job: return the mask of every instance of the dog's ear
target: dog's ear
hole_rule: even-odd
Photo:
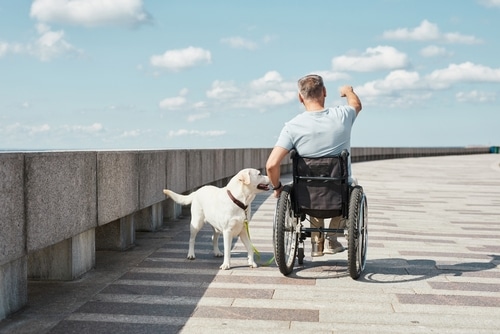
[[[245,171],[241,171],[239,174],[238,180],[242,182],[242,183],[247,185],[251,183],[250,176],[250,172],[247,170],[243,170]]]

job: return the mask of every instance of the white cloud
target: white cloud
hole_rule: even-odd
[[[190,46],[190,47],[184,49],[170,50],[161,55],[153,55],[150,60],[151,65],[158,67],[165,68],[174,71],[176,71],[200,65],[205,64],[211,64],[211,55],[210,51],[195,47]]]
[[[242,38],[243,37],[227,37],[229,38],[225,38],[221,39],[221,43],[226,44],[233,48],[239,49],[254,50],[258,48],[258,44],[250,40]]]
[[[277,39],[277,36],[273,35],[267,35],[263,37],[262,42],[266,44],[267,44]]]
[[[25,44],[0,42],[0,57],[1,57],[9,53],[26,54],[33,56],[43,61],[49,61],[55,58],[65,55],[71,54],[75,55],[83,53],[65,40],[65,35],[64,30],[54,31],[47,25],[42,23],[36,24],[36,29],[38,36],[36,40],[32,43]]]
[[[193,115],[188,116],[187,120],[189,121],[187,122],[193,122],[198,121],[204,119],[206,119],[210,117],[210,113],[208,112],[204,112],[206,113],[191,114]]]
[[[478,2],[483,5],[487,7],[499,7],[500,9],[500,0],[479,0]]]
[[[38,57],[41,61],[48,61],[61,55],[72,53],[79,53],[79,51],[64,39],[64,31],[52,31],[48,25],[42,24],[37,24],[37,32],[39,33],[39,37],[34,44],[28,47],[34,55]]]
[[[0,57],[7,53],[7,52],[9,48],[9,44],[4,42],[0,42]]]
[[[11,134],[15,133],[22,134],[27,134],[31,136],[41,134],[39,133],[55,132],[76,133],[83,133],[85,134],[101,132],[104,129],[101,123],[95,123],[91,125],[63,125],[56,127],[50,126],[49,124],[31,125],[24,125],[19,123],[16,123],[6,126],[4,131]]]
[[[18,43],[13,43],[1,42],[0,40],[0,58],[3,56],[7,55],[9,53],[21,53],[25,51],[25,47],[22,45]]]
[[[457,101],[462,102],[482,103],[485,102],[492,102],[496,100],[496,96],[494,93],[488,92],[483,92],[475,90],[468,92],[460,92],[456,94],[456,97]]]
[[[69,132],[84,133],[95,133],[103,131],[104,127],[101,123],[95,123],[89,126],[79,125],[65,125],[61,128]]]
[[[225,81],[227,82],[217,80],[212,83],[211,89],[206,92],[207,97],[214,99],[227,99],[232,98],[240,94],[240,91],[232,81]]]
[[[336,57],[332,59],[332,69],[335,71],[347,71],[366,72],[382,70],[405,68],[409,63],[407,55],[390,46],[379,46],[372,48],[367,48],[365,52],[359,56],[349,55]]]
[[[174,97],[166,98],[161,101],[160,100],[159,107],[162,109],[174,110],[179,109],[187,103],[187,100],[185,96],[188,94],[188,90],[189,89],[185,88],[179,92],[179,96]]]
[[[160,100],[159,107],[162,109],[174,110],[180,108],[188,102],[184,96],[178,96],[176,97],[166,98],[161,101]]]
[[[397,70],[389,73],[384,79],[368,82],[356,89],[360,95],[367,96],[373,96],[392,95],[396,92],[404,90],[414,90],[423,88],[420,76],[417,72],[412,72],[404,70]]]
[[[141,134],[141,130],[137,129],[136,130],[124,131],[121,135],[120,137],[125,138],[136,138],[140,136]]]
[[[423,90],[431,91],[437,89],[446,89],[453,85],[463,83],[475,83],[479,82],[486,83],[495,83],[500,82],[500,69],[494,69],[484,66],[468,62],[460,64],[450,64],[447,68],[436,70],[423,77],[417,72],[401,70],[393,71],[387,75],[384,79],[368,82],[358,88],[361,95],[367,95],[371,96],[382,95],[390,95],[400,91]]]
[[[250,85],[252,88],[260,90],[261,89],[274,88],[278,85],[280,85],[283,80],[282,77],[279,72],[275,71],[269,71],[262,77],[252,81]]]
[[[442,33],[437,25],[424,19],[418,27],[411,29],[405,28],[401,28],[394,30],[385,31],[383,34],[383,38],[391,40],[399,40],[422,41],[440,41],[449,43],[466,44],[477,44],[482,42],[482,41],[473,36],[456,33]]]
[[[28,128],[29,134],[31,135],[35,135],[39,133],[43,133],[47,132],[51,130],[51,127],[47,124],[42,124],[44,125],[36,126],[32,126]]]
[[[430,85],[435,88],[446,88],[455,83],[464,82],[481,82],[485,83],[490,82],[500,82],[500,68],[495,69],[481,65],[477,65],[470,62],[466,62],[461,64],[450,64],[448,68],[436,70],[429,74],[426,78]]]
[[[249,108],[266,109],[267,107],[285,104],[292,102],[297,98],[297,92],[296,83],[284,81],[280,73],[276,71],[269,71],[262,77],[251,81],[248,86],[242,84],[240,88],[232,81],[225,82],[221,81],[214,81],[210,90],[206,94],[208,98],[222,102],[225,107],[238,108]]]
[[[257,108],[261,108],[267,106],[281,105],[289,103],[292,101],[297,100],[297,91],[281,91],[271,90],[260,94],[258,94],[247,99],[246,107],[253,108],[253,107]]]
[[[435,45],[431,45],[421,49],[420,54],[424,57],[428,58],[435,57],[447,57],[452,55],[452,53],[447,51],[445,48],[436,46]]]
[[[51,129],[50,125],[46,124],[38,125],[24,125],[18,122],[16,123],[4,126],[4,129],[0,128],[0,133],[3,133],[5,135],[15,135],[24,134],[32,136],[37,134],[49,132]]]
[[[142,0],[34,0],[31,7],[30,16],[42,22],[53,23],[59,23],[88,26],[117,25],[131,26],[150,21],[149,15],[144,11]]]
[[[227,132],[223,130],[199,131],[200,130],[192,130],[180,129],[176,131],[169,131],[168,135],[169,137],[190,136],[211,137],[221,136],[225,134]]]
[[[406,108],[414,105],[421,104],[432,97],[435,90],[445,89],[462,84],[491,83],[496,83],[500,82],[500,69],[495,69],[467,62],[460,64],[452,64],[446,68],[436,70],[425,76],[421,76],[418,72],[412,71],[400,70],[392,71],[385,78],[368,82],[363,85],[356,88],[357,93],[361,96],[365,105],[374,104],[383,104],[389,107]],[[460,92],[455,95],[457,102],[471,102],[480,103],[496,101],[496,93],[489,93],[473,90],[469,92]]]
[[[316,71],[312,73],[319,75],[323,78],[324,82],[333,81],[346,80],[352,78],[346,73],[341,72],[323,71]]]

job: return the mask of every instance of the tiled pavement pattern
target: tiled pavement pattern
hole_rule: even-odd
[[[137,247],[124,253],[98,252],[96,269],[75,282],[57,283],[29,283],[30,306],[0,324],[0,333],[258,333],[494,333],[500,332],[500,155],[485,155],[414,158],[357,163],[353,165],[353,171],[368,196],[369,210],[369,238],[367,267],[357,282],[345,274],[347,252],[310,259],[310,239],[306,240],[306,257],[303,267],[297,268],[290,277],[282,276],[274,264],[253,269],[247,267],[242,244],[236,240],[232,255],[233,269],[226,271],[217,270],[222,260],[211,255],[211,230],[207,227],[198,235],[196,247],[197,257],[195,261],[187,261],[188,217],[166,223],[164,229],[156,233],[138,233]],[[250,227],[251,239],[261,255],[260,264],[272,258],[272,224],[275,201],[270,192],[258,196],[253,204],[254,214]]]

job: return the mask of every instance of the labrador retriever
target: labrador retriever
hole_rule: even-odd
[[[237,173],[228,183],[225,187],[221,188],[209,185],[204,186],[189,195],[181,195],[167,189],[162,192],[177,203],[183,205],[191,205],[191,220],[188,259],[195,260],[194,244],[196,236],[206,222],[210,223],[214,231],[213,240],[213,250],[216,257],[223,257],[223,262],[220,268],[225,270],[231,267],[230,255],[232,239],[239,236],[248,253],[248,265],[254,268],[258,267],[254,260],[254,253],[245,224],[249,219],[251,204],[257,193],[269,190],[269,178],[256,169],[246,168]],[[218,240],[221,233],[223,237],[224,253],[219,250]]]

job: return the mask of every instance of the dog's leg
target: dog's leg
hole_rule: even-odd
[[[198,215],[193,215],[193,212],[191,221],[190,230],[189,249],[187,259],[192,260],[196,259],[195,252],[195,240],[198,233],[201,229],[203,226],[204,222],[203,217],[202,217]]]
[[[193,260],[196,258],[194,249],[196,236],[199,231],[191,225],[190,231],[189,248],[188,252],[187,259],[192,260]]]
[[[222,232],[223,237],[224,249],[224,255],[223,262],[219,269],[221,269],[225,270],[230,269],[231,265],[231,257],[232,235],[232,231],[228,229],[227,229]]]
[[[249,266],[253,268],[257,268],[258,267],[255,261],[254,260],[254,253],[253,249],[252,244],[248,235],[247,230],[244,226],[239,236],[247,251],[248,263]]]
[[[218,232],[212,225],[213,233],[212,239],[213,243],[213,248],[215,258],[216,257],[223,257],[224,254],[220,251],[218,243],[220,234],[220,232]]]

